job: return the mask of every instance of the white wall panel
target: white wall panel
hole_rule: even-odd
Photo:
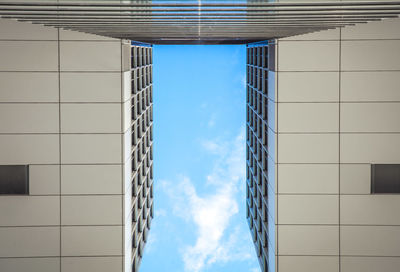
[[[367,225],[400,225],[400,213],[395,212],[396,207],[400,207],[400,197],[397,195],[348,195],[344,196],[341,196],[341,223],[344,224]]]
[[[400,134],[341,134],[341,162],[346,163],[400,163],[400,153],[398,152],[400,149]]]
[[[60,29],[60,40],[65,41],[115,41],[120,41],[117,39],[111,38],[103,36],[91,34],[75,31]]]
[[[83,134],[79,135],[71,134],[64,134],[61,138],[62,153],[61,154],[61,162],[64,164],[88,164],[111,163],[121,163],[121,134]]]
[[[280,39],[278,40],[283,41],[311,41],[332,40],[338,40],[340,36],[340,32],[339,29],[332,29],[330,30],[316,31],[312,33],[292,36]],[[292,2],[296,2],[298,0],[292,0]],[[286,1],[284,2],[288,2],[290,1]],[[312,2],[314,1],[310,1],[308,2]]]
[[[400,112],[400,103],[378,103],[343,103],[341,106],[341,132],[348,132],[400,132],[400,124],[399,120]]]
[[[0,117],[0,133],[59,133],[59,105],[55,103],[53,104],[42,104],[38,103],[30,104],[17,104],[12,103],[8,104],[1,104],[0,111]]]
[[[292,132],[299,133],[301,132],[305,133],[310,132],[338,132],[339,126],[339,103],[279,103],[278,110],[279,126],[278,124],[279,133],[288,133]]]
[[[342,29],[342,39],[346,40],[347,39],[352,40],[367,39],[365,40],[374,39],[400,39],[400,32],[398,31],[400,27],[400,23],[398,19],[384,19],[383,21],[371,22],[365,24],[361,24],[354,26],[349,26]]]
[[[0,71],[58,71],[58,47],[56,41],[0,41]]]
[[[56,272],[60,271],[60,257],[53,257],[51,258],[0,258],[0,266],[2,272],[17,272],[21,271],[38,272]]]
[[[339,98],[339,72],[300,72],[302,73],[294,72],[282,72],[278,74],[278,85],[279,87],[278,102],[338,102]]]
[[[332,134],[279,134],[278,147],[279,163],[337,163],[339,154],[338,149],[339,142],[338,135]]]
[[[340,164],[340,190],[341,194],[370,194],[371,190],[371,164]]]
[[[339,251],[339,245],[338,241],[339,237],[339,226],[305,226],[297,225],[293,226],[281,225],[278,228],[278,236],[279,250],[278,255],[283,255],[338,255]]]
[[[121,102],[121,75],[119,72],[107,73],[82,73],[66,72],[60,74],[60,86],[61,102]]]
[[[92,42],[84,41],[78,42],[64,41],[60,43],[60,65],[61,71],[121,71],[121,42]]]
[[[341,257],[341,272],[381,272],[383,271],[388,272],[398,272],[400,265],[400,257]]]
[[[61,129],[62,133],[121,133],[121,103],[98,103],[96,104],[61,104]]]
[[[279,264],[279,272],[292,272],[294,271],[299,272],[318,272],[322,271],[327,272],[337,272],[339,269],[339,257],[331,256],[278,256]]]
[[[398,52],[400,49],[400,40],[369,40],[367,41],[342,41],[341,60],[341,67],[342,71],[357,70],[363,71],[368,70],[400,70],[400,54],[393,54],[393,52]]]
[[[96,256],[109,255],[122,256],[123,253],[122,248],[122,226],[72,226],[70,227],[62,227],[61,230],[61,250],[62,256]]]
[[[61,182],[62,194],[120,194],[122,191],[122,165],[62,165],[61,176],[62,184]]]
[[[60,227],[0,227],[0,257],[29,257],[31,256],[38,257],[42,256],[47,257],[60,255]]]
[[[362,72],[352,71],[350,72],[341,72],[341,97],[342,101],[361,102],[369,102],[380,101],[393,102],[393,101],[400,102],[400,93],[397,88],[400,84],[400,71],[364,71]]]
[[[0,72],[0,102],[58,102],[59,91],[58,86],[58,74],[55,72]]]
[[[72,257],[62,257],[62,263],[61,270],[64,272],[75,272],[79,271],[86,272],[122,272],[122,257],[86,257],[82,258]]]
[[[339,41],[280,41],[278,47],[279,53],[278,55],[279,71],[338,71],[339,67]]]
[[[387,257],[392,256],[400,256],[400,226],[342,226],[340,234],[341,236],[341,252],[343,255],[360,256],[383,256]]]
[[[122,223],[122,195],[112,196],[61,196],[61,225],[116,225]]]
[[[279,188],[279,193],[298,194],[337,194],[339,186],[338,179],[339,172],[338,165],[332,164],[278,164]]]
[[[57,32],[56,28],[45,27],[37,24],[19,22],[15,20],[7,19],[0,19],[0,40],[58,40]]]
[[[52,195],[60,193],[60,165],[29,165],[29,191],[30,195]]]
[[[59,196],[2,196],[0,199],[0,210],[2,211],[0,214],[0,226],[31,226],[40,225],[44,226],[48,225],[59,225],[60,221],[60,201]]]
[[[9,165],[18,164],[52,164],[59,163],[59,139],[58,135],[28,135],[21,134],[17,135],[0,135],[0,151],[0,164],[5,164]]]
[[[278,195],[278,224],[339,224],[339,198],[335,195]]]

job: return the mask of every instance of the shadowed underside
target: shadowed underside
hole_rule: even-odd
[[[400,13],[400,1],[304,1],[282,0],[278,2],[268,1],[193,1],[183,0],[173,1],[143,0],[121,1],[55,1],[47,0],[23,2],[0,1],[0,17],[5,18],[10,18],[56,27],[117,38],[126,39],[155,44],[240,44],[290,36],[388,18],[396,18]]]

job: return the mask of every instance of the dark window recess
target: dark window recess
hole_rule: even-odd
[[[0,165],[0,194],[15,195],[29,195],[29,165]]]
[[[400,194],[400,164],[371,164],[371,194]]]
[[[275,44],[273,43],[269,43],[268,48],[268,70],[271,71],[275,71]]]

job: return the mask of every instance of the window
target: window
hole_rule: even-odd
[[[136,161],[135,152],[133,152],[132,155],[132,171],[136,171],[136,164],[137,162]]]
[[[135,231],[135,232],[132,236],[132,247],[135,248],[137,247],[137,243],[136,230]]]
[[[400,194],[400,164],[371,164],[371,194]]]
[[[131,189],[132,193],[132,197],[135,198],[137,194],[137,184],[135,178],[136,180],[136,176],[132,183],[132,191]]]
[[[0,165],[0,194],[13,195],[29,195],[29,165]]]

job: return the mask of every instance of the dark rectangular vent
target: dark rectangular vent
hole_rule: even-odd
[[[29,195],[29,165],[0,165],[0,195]]]
[[[371,164],[371,194],[400,194],[400,164]]]

